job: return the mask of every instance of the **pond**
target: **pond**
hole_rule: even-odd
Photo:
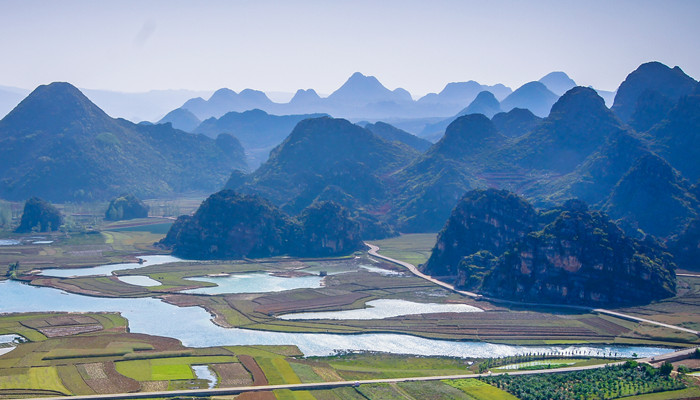
[[[145,261],[141,264],[137,263],[127,263],[111,264],[85,268],[58,269],[54,268],[42,270],[40,274],[44,276],[59,277],[104,276],[111,275],[113,271],[138,268],[147,266],[178,262],[183,260],[169,255],[151,255],[149,256],[139,256]]]
[[[8,246],[19,245],[21,242],[19,240],[9,239],[0,239],[0,246]]]
[[[400,354],[435,355],[458,357],[490,357],[520,355],[533,352],[596,351],[614,352],[627,357],[636,352],[640,357],[653,356],[667,352],[665,348],[641,346],[520,346],[474,342],[464,342],[428,339],[408,335],[392,334],[356,334],[351,335],[272,332],[222,328],[212,323],[210,314],[200,307],[177,307],[152,298],[124,299],[91,297],[67,293],[51,288],[30,286],[16,281],[0,281],[0,291],[3,295],[3,300],[0,304],[0,312],[64,311],[75,312],[106,311],[119,312],[128,319],[131,332],[171,337],[181,340],[184,345],[194,347],[203,347],[229,345],[297,345],[306,356],[318,356],[331,355],[338,351],[374,351]]]
[[[197,379],[200,379],[208,381],[208,386],[210,389],[215,387],[218,381],[217,376],[210,368],[208,365],[193,365],[192,368]]]
[[[183,291],[183,293],[206,294],[245,293],[258,293],[275,292],[303,288],[319,288],[324,278],[317,275],[309,275],[293,277],[286,277],[276,276],[263,272],[254,272],[250,273],[232,274],[228,276],[204,277],[197,277],[187,278],[188,280],[213,283],[218,286],[193,289]]]
[[[317,320],[321,319],[342,320],[363,320],[378,319],[415,314],[444,313],[482,312],[482,310],[476,307],[464,304],[455,304],[419,303],[397,299],[379,299],[366,302],[367,308],[339,311],[295,313],[282,315],[277,318],[288,320]]]

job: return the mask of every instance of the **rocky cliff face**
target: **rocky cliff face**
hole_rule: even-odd
[[[537,222],[537,214],[533,208],[519,197],[512,193],[502,190],[490,189],[486,190],[474,190],[467,193],[459,202],[439,236],[430,258],[423,268],[426,273],[439,276],[456,275],[458,267],[463,257],[484,250],[497,255],[503,253],[509,244],[523,237],[535,227]]]
[[[538,212],[516,195],[504,191],[488,190],[470,192],[460,202],[440,234],[430,259],[422,269],[432,275],[456,277],[457,286],[478,291],[489,296],[527,302],[595,305],[640,303],[671,296],[675,293],[675,266],[670,256],[652,238],[642,242],[628,237],[604,214],[588,210],[586,204],[577,200],[569,201],[559,208]]]
[[[303,211],[299,217],[303,233],[302,242],[306,247],[303,253],[308,256],[329,256],[337,254],[347,254],[363,246],[360,234],[360,224],[350,218],[348,211],[336,203],[327,201],[313,204]]]
[[[495,262],[494,268],[485,278],[481,287],[481,291],[498,298],[507,298],[528,302],[596,305],[642,303],[675,295],[675,275],[671,257],[652,242],[638,242],[626,237],[622,231],[602,213],[588,211],[582,203],[569,203],[553,222],[547,225],[540,231],[530,233],[522,240],[513,244],[511,248]]]

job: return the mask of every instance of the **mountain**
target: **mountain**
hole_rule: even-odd
[[[629,125],[634,128],[637,132],[644,132],[651,128],[656,124],[666,118],[669,112],[675,105],[674,101],[657,91],[651,90],[646,90],[641,93],[637,99],[636,106],[629,120]]]
[[[621,220],[623,224],[630,232],[638,228],[647,233],[660,237],[667,237],[675,233],[680,233],[690,220],[697,217],[700,213],[700,203],[690,191],[690,184],[663,159],[653,154],[648,154],[637,161],[633,167],[627,172],[617,184],[602,209],[613,218]]]
[[[301,240],[303,249],[300,253],[306,256],[324,257],[342,254],[347,254],[364,247],[360,234],[360,224],[351,218],[347,210],[333,201],[314,202],[300,213],[299,218],[302,233]]]
[[[511,89],[501,84],[497,84],[492,86],[487,85],[483,85],[472,80],[465,82],[452,82],[447,84],[440,93],[429,93],[418,100],[418,104],[440,104],[444,106],[461,107],[472,102],[481,91],[488,91],[492,93],[498,100],[502,100],[512,92]],[[458,109],[452,112],[456,113]]]
[[[228,133],[234,136],[241,142],[247,153],[249,166],[254,169],[267,160],[270,150],[282,142],[298,123],[304,119],[321,117],[325,114],[282,115],[284,116],[271,115],[258,109],[241,112],[229,112],[219,118],[210,118],[202,122],[193,132],[215,137],[221,133]]]
[[[53,83],[38,87],[0,122],[0,197],[8,199],[22,199],[37,195],[52,201],[82,201],[107,199],[125,192],[131,192],[141,197],[166,195],[188,191],[211,191],[221,186],[234,168],[246,168],[242,149],[237,140],[229,135],[223,135],[215,140],[201,135],[190,134],[174,129],[169,125],[136,125],[125,120],[111,118],[89,100],[75,87],[67,83]]]
[[[174,90],[154,90],[146,92],[138,92],[134,93],[105,90],[87,89],[80,90],[94,103],[109,115],[115,118],[123,118],[136,123],[140,121],[155,121],[161,118],[170,111],[178,107],[184,102],[189,99],[198,96],[204,96],[212,93],[208,91]]]
[[[514,195],[503,191],[488,190],[470,192],[460,201],[440,234],[430,259],[422,268],[433,275],[456,277],[457,286],[498,298],[541,303],[594,305],[645,303],[675,294],[675,265],[659,245],[650,240],[642,242],[629,238],[605,215],[588,209],[584,202],[570,201],[555,209],[537,212],[528,203]]]
[[[536,227],[538,222],[538,215],[533,207],[515,194],[504,190],[489,189],[487,190],[474,190],[467,192],[454,209],[444,227],[440,232],[435,246],[427,263],[421,267],[422,271],[433,276],[456,276],[463,257],[483,251],[501,255],[512,242],[519,240]]]
[[[193,216],[182,216],[172,225],[165,238],[160,241],[160,245],[172,249],[174,255],[185,258],[206,259],[224,259],[248,257],[253,258],[274,256],[288,254],[296,247],[299,233],[297,224],[273,205],[264,199],[254,195],[241,195],[232,191],[223,190],[212,195],[202,203]]]
[[[482,114],[489,118],[491,118],[497,113],[501,111],[500,104],[493,94],[488,91],[482,91],[477,96],[467,107],[459,112],[458,116],[473,114]]]
[[[674,257],[674,259],[679,268],[688,269],[697,271],[700,270],[700,218],[696,218],[691,221],[681,233],[668,242],[668,246]]]
[[[522,136],[534,129],[543,119],[534,115],[530,110],[519,108],[514,108],[507,112],[501,112],[494,115],[491,120],[498,131],[504,136],[513,138]]]
[[[366,76],[359,72],[355,72],[341,87],[328,96],[327,100],[335,104],[352,105],[363,105],[375,103],[390,102],[400,103],[413,101],[410,94],[406,90],[399,88],[392,91],[383,86],[375,76]]]
[[[402,143],[420,152],[425,151],[433,144],[426,140],[418,137],[384,122],[379,121],[373,124],[369,124],[365,125],[365,129],[367,129],[376,135],[388,141],[394,141]]]
[[[476,97],[467,107],[458,112],[456,116],[448,118],[433,124],[427,124],[421,132],[421,136],[428,137],[436,133],[443,133],[445,130],[457,117],[472,114],[482,114],[489,118],[501,111],[499,102],[491,92],[487,91],[481,91]]]
[[[605,105],[603,99],[599,97],[593,89],[582,87],[575,87],[563,95],[551,108],[551,114],[531,132],[519,138],[503,157],[507,159],[511,159],[526,169],[547,170],[559,173],[568,173],[575,169],[584,159],[605,142],[606,138],[615,132],[622,130],[621,123]]]
[[[222,88],[213,93],[209,99],[205,100],[200,97],[188,100],[180,107],[190,111],[197,116],[201,121],[211,117],[219,117],[231,111],[240,112],[255,109],[259,109],[268,110],[276,105],[263,92],[250,89],[246,89],[238,93],[232,90],[226,88]]]
[[[228,259],[268,257],[288,254],[301,257],[322,256],[334,256],[348,254],[364,246],[359,235],[359,225],[349,217],[348,212],[335,203],[329,202],[315,204],[303,211],[298,221],[291,218],[265,199],[255,195],[244,195],[228,190],[223,190],[212,195],[203,202],[193,216],[182,216],[173,224],[165,238],[160,241],[158,245],[172,250],[175,255],[185,258],[208,259]]]
[[[569,90],[576,86],[577,86],[574,80],[573,80],[565,73],[560,71],[556,71],[548,74],[538,80],[538,81],[546,86],[550,91],[559,96],[563,95],[565,93]]]
[[[694,79],[685,74],[678,66],[671,68],[659,62],[650,62],[641,65],[634,71],[629,74],[619,87],[611,110],[624,122],[629,123],[637,105],[640,95],[647,91],[655,91],[674,102],[678,101],[680,97],[691,93],[697,83]]]
[[[665,119],[648,131],[645,135],[652,144],[653,149],[686,177],[695,183],[700,177],[700,129],[700,83],[694,93],[680,98],[677,103],[668,113]]]
[[[295,94],[290,101],[288,105],[291,112],[299,112],[303,113],[309,110],[313,110],[318,111],[323,107],[323,99],[317,94],[315,90],[311,89],[304,90],[300,88]]]
[[[507,97],[501,101],[501,109],[506,112],[516,108],[524,108],[529,110],[534,114],[540,117],[545,117],[550,114],[551,107],[557,100],[559,96],[553,93],[543,84],[539,82],[529,82],[517,89]]]
[[[144,203],[133,195],[129,194],[125,194],[111,200],[105,213],[105,219],[113,221],[124,220],[139,218],[148,218],[149,206]]]
[[[612,107],[617,92],[615,91],[609,91],[597,89],[595,89],[599,96],[603,98],[607,107]]]
[[[26,201],[21,218],[20,225],[16,228],[15,232],[19,233],[40,232],[44,232],[57,231],[62,223],[62,217],[60,211],[48,202],[36,197],[32,197]]]
[[[343,119],[335,119],[328,117],[301,120],[285,140],[271,151],[269,159],[254,172],[240,180],[228,188],[246,192],[258,193],[269,199],[275,204],[284,206],[287,211],[296,213],[311,204],[318,195],[327,187],[332,185],[336,186],[362,204],[375,204],[386,200],[387,193],[382,177],[402,167],[418,156],[418,152],[400,143],[386,141],[370,131]]]
[[[571,198],[578,198],[589,204],[597,204],[605,202],[615,186],[620,180],[641,157],[650,154],[647,146],[643,141],[626,131],[618,131],[612,133],[605,141],[601,147],[586,158],[575,170],[559,179],[549,183],[544,192],[551,202],[559,203]]]
[[[19,104],[19,102],[29,93],[26,90],[17,88],[0,86],[0,117],[3,117],[14,108]]]
[[[506,138],[498,132],[490,120],[481,114],[472,114],[458,118],[448,126],[444,136],[424,154],[393,176],[400,186],[395,208],[399,229],[404,232],[422,232],[437,231],[443,223],[456,203],[466,190],[481,184],[475,173],[483,154],[494,151],[506,143]]]
[[[171,123],[173,128],[182,130],[186,132],[192,132],[200,125],[201,121],[192,113],[188,109],[179,108],[170,112],[157,122],[158,124]]]

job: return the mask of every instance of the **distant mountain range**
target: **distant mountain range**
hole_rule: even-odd
[[[540,82],[530,82],[514,92],[509,88],[501,84],[490,86],[480,84],[474,81],[448,83],[441,92],[428,94],[415,101],[407,91],[401,88],[390,90],[381,84],[377,78],[356,72],[338,89],[327,97],[321,97],[312,89],[298,91],[288,103],[276,103],[269,99],[263,92],[250,89],[243,90],[239,93],[224,88],[217,91],[208,99],[194,98],[187,101],[180,107],[190,111],[200,120],[221,116],[228,112],[241,112],[253,109],[259,109],[276,115],[293,114],[326,113],[334,116],[358,120],[363,119],[372,121],[405,118],[415,119],[437,117],[457,116],[478,111],[477,105],[486,100],[480,99],[471,110],[466,110],[481,92],[491,93],[495,102],[501,102],[496,111],[507,111],[516,107],[529,109],[536,115],[543,117],[548,115],[549,109],[559,96],[548,89],[548,84],[559,94],[576,85],[564,72],[554,72],[543,77]]]
[[[307,120],[297,126],[292,135],[273,151],[273,156],[253,174],[232,179],[230,188],[259,193],[293,213],[317,199],[331,194],[346,207],[364,210],[404,232],[438,231],[459,198],[469,189],[491,187],[507,189],[521,194],[538,206],[551,207],[573,197],[580,197],[597,209],[605,208],[613,217],[626,220],[619,222],[629,235],[636,236],[638,230],[665,238],[679,232],[692,219],[698,215],[697,198],[690,186],[699,178],[695,152],[697,136],[685,132],[697,132],[698,96],[693,93],[680,97],[665,117],[646,132],[638,132],[620,120],[593,89],[578,86],[570,89],[553,104],[547,118],[541,119],[527,110],[518,108],[496,114],[491,120],[482,114],[469,114],[458,117],[447,128],[444,137],[421,154],[389,147],[375,133],[377,124],[365,125],[370,132],[361,130],[346,121],[333,119]],[[658,228],[644,221],[644,210],[651,215],[662,215],[664,205],[676,209],[682,205],[684,209],[666,228]],[[654,196],[633,193],[627,187],[639,186],[666,187]],[[540,81],[525,85],[545,98],[554,96]],[[312,164],[299,157],[300,153],[329,155]],[[651,153],[661,162],[654,164],[638,164]],[[493,103],[494,98],[485,94],[473,105]],[[379,170],[369,164],[371,160],[385,160]],[[624,207],[634,201],[646,202],[649,206]],[[663,200],[663,196],[684,200],[679,203]],[[677,172],[651,173],[655,167],[659,172],[676,168]],[[336,153],[335,147],[353,150]],[[337,142],[340,137],[353,142]],[[361,158],[370,153],[376,158]],[[628,213],[617,212],[619,206]]]
[[[53,83],[38,87],[5,117],[0,122],[0,197],[15,200],[36,196],[53,201],[80,201],[103,200],[124,193],[133,193],[141,197],[163,196],[191,191],[209,192],[221,187],[233,169],[246,169],[242,146],[231,135],[220,135],[215,139],[174,129],[169,124],[155,125],[137,125],[125,120],[111,118],[73,86],[67,83]]]
[[[471,189],[495,188],[513,191],[538,208],[555,207],[574,197],[588,203],[593,210],[604,210],[631,239],[653,235],[692,255],[687,244],[698,232],[690,222],[700,219],[700,163],[700,85],[678,67],[670,68],[658,63],[646,63],[630,74],[617,91],[614,107],[608,108],[603,98],[593,89],[575,85],[558,98],[544,83],[559,91],[572,84],[563,73],[554,73],[525,85],[510,94],[479,90],[467,106],[457,109],[442,134],[432,144],[384,121],[354,123],[322,114],[274,115],[262,110],[232,112],[202,121],[190,109],[177,109],[155,125],[138,124],[110,117],[69,84],[57,83],[38,88],[0,122],[0,198],[21,199],[37,195],[53,201],[104,199],[128,192],[144,197],[191,191],[211,191],[226,188],[262,196],[293,216],[315,203],[331,200],[347,209],[366,237],[384,237],[397,232],[434,232],[440,230],[461,197]],[[376,79],[355,73],[342,90],[328,97],[336,104],[353,104],[361,111],[360,93],[372,93],[372,100],[389,99],[391,104],[418,105],[401,90],[387,90]],[[252,99],[266,104],[263,93],[222,91],[200,105]],[[298,92],[293,103],[328,102],[309,90]],[[544,119],[527,109],[509,107],[522,101],[548,108]],[[469,85],[454,85],[435,98],[454,96]],[[248,174],[243,152],[261,166]]]

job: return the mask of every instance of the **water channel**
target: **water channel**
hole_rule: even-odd
[[[459,357],[489,357],[513,355],[535,352],[568,352],[574,350],[585,353],[611,352],[626,356],[636,353],[641,357],[658,355],[669,351],[663,348],[640,346],[520,346],[496,344],[481,342],[464,342],[428,339],[408,335],[392,334],[363,334],[349,335],[272,332],[223,328],[212,323],[210,314],[200,307],[178,307],[153,298],[124,299],[91,297],[63,292],[54,288],[35,287],[15,281],[8,280],[0,283],[3,300],[0,304],[0,312],[37,312],[42,311],[97,312],[102,311],[119,312],[128,319],[131,332],[171,337],[181,340],[185,346],[202,347],[226,345],[276,345],[295,344],[307,356],[333,355],[336,351],[376,351],[403,354],[452,356]]]

